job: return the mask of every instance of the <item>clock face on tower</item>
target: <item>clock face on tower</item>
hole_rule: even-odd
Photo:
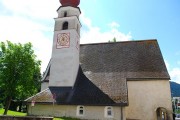
[[[62,48],[66,48],[70,46],[70,33],[61,33],[57,35],[57,41],[56,48],[58,49]]]

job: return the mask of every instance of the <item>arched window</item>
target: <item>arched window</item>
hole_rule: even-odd
[[[163,108],[164,107],[160,107],[156,109],[157,116],[157,120],[163,120],[161,119],[166,120],[167,120],[168,114],[167,113],[167,109]]]
[[[106,108],[105,106],[105,112],[104,110],[105,114],[105,117],[111,117],[112,119],[113,115],[113,108],[111,106],[107,106]]]
[[[67,17],[67,12],[65,10],[64,14],[64,17]]]
[[[63,24],[63,28],[61,29],[65,30],[68,29],[68,22],[64,22]]]
[[[84,116],[84,106],[77,106],[77,116]]]

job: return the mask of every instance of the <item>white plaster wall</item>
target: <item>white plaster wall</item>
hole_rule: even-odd
[[[77,74],[79,66],[79,48],[78,50],[76,46],[77,44],[77,40],[79,40],[79,36],[76,30],[74,29],[70,29],[72,30],[67,30],[55,31],[54,33],[54,37],[53,46],[51,64],[49,86],[62,86],[64,87],[69,86],[73,86],[76,79]],[[69,33],[70,35],[70,46],[67,48],[56,49],[57,35],[61,33]]]
[[[169,81],[167,80],[158,80],[144,81],[140,80],[142,81],[129,81],[127,82],[128,86],[128,93],[129,105],[126,109],[126,117],[128,118],[142,120],[157,120],[156,115],[156,110],[158,107],[162,107],[166,108],[170,113],[172,110],[171,98]]]
[[[58,13],[58,17],[64,17],[64,12],[66,11],[67,12],[67,16],[79,16],[80,14],[80,9],[68,6],[69,7],[62,7],[57,11]]]
[[[55,18],[55,24],[54,31],[57,31],[62,30],[62,26],[64,22],[68,22],[69,24],[68,30],[69,29],[76,29],[79,35],[80,35],[80,31],[81,25],[79,19],[79,15],[81,14],[80,9],[68,6],[69,7],[62,7],[57,11],[58,13],[58,18]],[[64,12],[67,12],[67,17],[64,17]]]
[[[77,116],[76,114],[77,106],[73,106],[66,105],[68,106],[62,105],[37,105],[37,104],[33,107],[29,106],[28,109],[28,114],[31,115],[49,116],[64,117],[62,116],[77,118],[92,120],[121,120],[121,108],[119,107],[113,107],[114,115],[114,117],[112,118],[106,118],[104,114],[105,114],[104,112],[105,106],[84,106],[85,110],[85,112],[84,116]],[[125,113],[125,109],[123,107],[123,113]],[[126,120],[125,115],[123,120]]]
[[[41,91],[42,91],[48,88],[49,84],[49,82],[44,82],[42,83],[41,84]]]
[[[76,29],[77,31],[77,25],[78,25],[80,29],[81,25],[78,18],[76,16],[72,16],[70,17],[56,18],[55,19],[55,24],[54,31],[58,31],[62,30],[62,27],[64,22],[68,22],[68,29]],[[79,34],[79,31],[78,32]]]

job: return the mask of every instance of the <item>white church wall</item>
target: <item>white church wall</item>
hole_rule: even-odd
[[[48,88],[49,86],[49,82],[42,82],[41,85],[41,91],[42,91]]]
[[[128,118],[142,120],[157,120],[156,113],[156,109],[159,107],[163,107],[167,109],[170,115],[171,115],[172,109],[171,98],[170,89],[170,85],[168,80],[143,80],[145,81],[140,80],[138,81],[129,81],[127,82],[128,86],[128,95],[129,105],[126,109],[126,117]]]
[[[64,117],[64,116],[69,117],[84,119],[89,120],[121,120],[121,108],[119,107],[113,106],[113,117],[108,117],[110,118],[105,117],[105,107],[107,106],[84,106],[84,115],[82,116],[77,116],[77,106],[73,105],[54,105],[54,107],[51,103],[51,105],[41,105],[35,104],[35,106],[33,107],[29,106],[28,109],[28,114],[31,115],[45,116],[49,116]],[[125,108],[122,108],[123,114],[123,120],[126,120],[125,115]]]

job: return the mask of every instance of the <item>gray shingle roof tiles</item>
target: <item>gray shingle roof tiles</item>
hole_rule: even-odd
[[[160,79],[169,80],[170,78],[165,65],[157,40],[145,40],[143,41],[133,41],[121,42],[109,43],[91,44],[87,44],[81,45],[80,50],[80,67],[79,71],[74,88],[70,88],[66,89],[66,93],[67,93],[65,98],[62,97],[58,100],[62,102],[56,102],[59,104],[79,104],[84,105],[82,104],[91,105],[128,105],[128,100],[127,79],[140,80],[156,79]],[[54,90],[56,94],[61,93],[65,89],[61,88],[51,88],[51,87],[45,91],[48,94]],[[48,98],[50,103],[52,99]],[[31,99],[26,100],[31,102]],[[63,99],[64,101],[60,100]],[[43,102],[44,101],[38,101]]]

